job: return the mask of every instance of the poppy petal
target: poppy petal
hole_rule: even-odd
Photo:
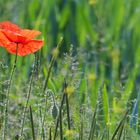
[[[20,27],[19,27],[15,24],[12,23],[8,21],[4,21],[6,22],[0,22],[0,28],[3,29],[9,30],[15,32],[19,32],[20,31]]]
[[[16,54],[17,46],[17,44],[13,42],[11,42],[7,44],[6,43],[5,47],[8,52],[12,54]],[[24,46],[22,44],[18,44],[20,48],[22,46]]]
[[[34,53],[40,49],[43,45],[43,41],[41,40],[29,40],[31,41],[27,41],[29,42],[25,44],[24,45],[23,47],[19,47],[18,51],[18,55],[23,56],[33,53]]]
[[[41,32],[36,30],[32,30],[24,29],[25,30],[21,30],[20,34],[25,37],[27,38],[27,40],[33,39],[35,37],[41,34]]]
[[[14,43],[18,42],[22,42],[20,43],[25,42],[26,38],[17,33],[7,30],[3,30],[1,31],[7,38],[7,39],[11,41],[12,42],[16,42]]]
[[[41,40],[33,40],[29,41],[27,44],[23,44],[19,43],[18,46],[18,51],[17,55],[20,56],[24,56],[29,54],[34,53],[39,50],[42,46],[43,45],[43,41]],[[17,44],[13,42],[6,44],[5,47],[7,50],[9,52],[13,54],[16,54],[17,46]]]
[[[9,42],[8,38],[0,31],[0,40],[6,41],[7,42],[8,41]]]
[[[5,44],[9,43],[9,41],[5,35],[0,31],[0,46],[5,46]]]

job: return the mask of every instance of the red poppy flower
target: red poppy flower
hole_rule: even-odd
[[[35,37],[41,34],[41,32],[36,30],[21,29],[21,28],[14,24],[8,21],[4,22],[0,22],[0,46],[2,46],[6,48],[8,52],[13,53],[11,54],[16,54],[17,48],[18,46],[18,50],[17,55],[22,56],[24,56],[35,52],[39,50],[43,45],[43,41],[41,40],[34,40]]]

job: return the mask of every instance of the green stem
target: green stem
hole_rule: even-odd
[[[62,120],[62,110],[60,110],[59,116],[60,120],[59,118],[60,128],[60,140],[63,140],[63,133]]]
[[[97,107],[99,105],[96,104],[95,110],[93,116],[91,126],[88,140],[92,140],[94,136],[95,130],[96,121]]]
[[[49,67],[47,76],[45,82],[43,90],[43,94],[44,94],[46,89],[48,85],[48,82],[50,75],[52,67],[56,59],[56,56],[53,56],[51,60],[50,65]],[[56,48],[59,52],[59,50],[60,49],[63,39],[63,38],[61,38]]]
[[[70,120],[70,113],[69,104],[68,93],[66,91],[66,102],[67,114],[68,127],[69,131],[71,129]]]
[[[120,129],[122,127],[123,130],[122,124],[123,126],[124,122],[125,121],[130,110],[128,108],[123,118],[120,122],[115,131],[111,139],[112,140],[114,140]]]
[[[61,113],[63,106],[66,96],[65,89],[66,85],[65,87],[66,84],[64,80],[64,90],[63,88],[64,91],[62,96],[61,103],[59,109],[59,114],[57,118],[55,129],[54,136],[53,140],[56,140],[57,135],[58,127],[60,120],[60,118],[62,114]]]
[[[51,71],[54,63],[56,59],[56,56],[53,56],[50,63],[50,62],[49,69],[48,69],[48,73],[46,79],[45,79],[45,83],[43,88],[43,96],[44,95],[48,85],[48,82],[50,77]],[[44,134],[44,121],[45,121],[46,113],[44,114],[44,116],[43,116],[43,121],[42,121],[43,123],[42,123],[42,135],[43,135],[43,139],[45,139],[45,134]],[[60,39],[59,43],[58,43],[56,48],[59,51],[60,48],[62,43],[62,44],[63,38]],[[47,110],[47,106],[45,107],[45,111]],[[46,98],[48,98],[46,97]],[[47,100],[47,99],[46,99]]]
[[[31,122],[32,132],[33,140],[35,140],[35,137],[34,124],[32,111],[32,107],[31,106],[29,107],[30,111],[30,118]]]
[[[8,117],[9,103],[10,90],[11,88],[13,76],[16,68],[17,59],[18,49],[18,44],[17,42],[16,53],[14,64],[10,75],[9,84],[6,95],[5,111],[4,113],[5,117],[4,115],[4,121],[3,136],[3,140],[5,140],[6,139],[7,129]]]
[[[52,140],[52,132],[50,131],[52,131],[50,126],[49,135],[49,140]]]

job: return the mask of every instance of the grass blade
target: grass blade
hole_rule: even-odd
[[[49,140],[52,140],[52,131],[50,126],[49,135]]]
[[[34,124],[32,111],[32,107],[31,106],[29,107],[30,113],[30,118],[31,122],[32,132],[33,140],[35,140],[35,137]]]
[[[57,56],[54,55],[51,60],[50,65],[48,71],[48,72],[45,82],[43,90],[43,95],[45,92],[46,88],[47,88],[50,75],[52,68]],[[60,49],[63,39],[63,38],[61,38],[56,48],[59,52],[59,50]]]
[[[121,138],[124,128],[124,123],[123,123],[120,129],[117,140],[121,140]]]
[[[119,130],[122,126],[124,123],[125,119],[126,119],[129,112],[129,109],[128,109],[125,114],[123,118],[120,122],[113,135],[111,139],[112,140],[116,139],[115,138],[115,137],[119,131]]]
[[[67,88],[67,84],[65,82],[65,90],[66,94],[65,92],[66,96],[66,105],[67,115],[68,127],[69,131],[71,129],[70,120],[70,114],[69,103],[68,96],[66,88]]]
[[[33,76],[34,78],[35,67],[34,65],[33,70],[31,74],[30,80],[28,93],[27,94],[27,98],[24,110],[23,109],[23,113],[22,117],[23,117],[21,121],[21,130],[20,135],[22,138],[23,132],[23,131],[25,120],[25,116],[26,112],[29,102],[32,88],[33,80],[34,79]]]
[[[61,104],[60,105],[59,110],[59,114],[57,118],[55,129],[54,136],[54,140],[56,140],[57,132],[60,119],[61,115],[60,117],[61,113],[65,99],[66,96],[65,91],[62,96]],[[64,89],[65,87],[65,80],[64,82]]]
[[[93,116],[91,127],[89,136],[88,140],[92,140],[93,139],[95,130],[96,120],[97,106],[96,104],[95,110]]]
[[[62,113],[60,109],[60,117],[59,121],[60,125],[60,140],[63,140],[63,133],[62,120]]]

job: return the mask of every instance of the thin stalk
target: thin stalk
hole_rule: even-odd
[[[122,135],[124,128],[124,123],[123,123],[118,134],[118,136],[117,140],[121,140]]]
[[[30,118],[31,122],[32,132],[33,140],[35,140],[35,137],[34,124],[32,111],[32,107],[31,106],[29,107],[30,113]]]
[[[35,65],[33,68],[33,70],[31,74],[29,86],[29,90],[27,94],[27,98],[24,110],[23,111],[23,115],[21,116],[23,116],[21,124],[21,129],[20,136],[24,135],[23,134],[23,130],[24,126],[25,118],[26,111],[28,107],[28,105],[30,98],[32,87],[33,80],[34,78],[33,77],[35,69]]]
[[[68,127],[69,131],[71,129],[70,120],[70,114],[69,103],[67,91],[66,91],[65,95],[66,93],[66,103],[67,115]],[[66,87],[65,86],[65,88],[66,88]]]
[[[120,122],[113,135],[111,139],[112,140],[114,140],[116,135],[117,135],[117,134],[119,130],[122,126],[129,112],[129,109],[128,109],[125,114],[123,118]]]
[[[82,125],[80,125],[79,136],[79,140],[83,140],[83,119],[80,124]]]
[[[57,119],[56,124],[54,135],[54,140],[56,140],[57,133],[59,121],[60,121],[60,114],[61,116],[60,112],[61,113],[64,102],[66,94],[64,92],[63,94],[60,107],[59,108],[59,114]]]
[[[63,140],[63,133],[62,120],[62,110],[60,110],[60,115],[59,116],[60,120],[59,118],[60,128],[60,140]]]
[[[52,140],[52,131],[50,126],[49,135],[49,140]]]
[[[3,140],[7,139],[6,138],[7,130],[8,114],[9,106],[9,101],[10,91],[12,83],[13,76],[16,68],[17,59],[18,49],[18,44],[17,42],[16,53],[14,64],[10,75],[9,84],[6,95],[5,111],[4,113],[5,115],[4,121],[3,136]]]
[[[48,82],[50,77],[51,71],[54,63],[56,59],[56,56],[54,54],[51,60],[50,65],[49,65],[48,73],[46,79],[45,79],[45,83],[43,88],[43,96],[44,95],[48,85]],[[44,112],[43,121],[42,121],[42,135],[43,135],[43,140],[45,139],[44,137],[45,137],[45,134],[44,134],[44,123],[45,123],[46,111],[47,110],[47,106],[45,107],[45,113]],[[59,43],[58,43],[56,48],[59,51],[60,48],[62,44],[63,38],[60,39]],[[46,97],[47,98],[47,97]],[[47,100],[47,99],[46,100]]]
[[[43,90],[43,95],[45,92],[46,88],[47,88],[50,75],[53,65],[56,59],[56,56],[53,56],[51,60],[50,65],[49,67],[47,76],[45,82]],[[56,48],[59,52],[59,50],[60,49],[63,39],[63,38],[61,38]]]
[[[42,122],[42,134],[43,140],[45,140],[45,135],[44,130],[45,120],[47,113],[46,111],[45,111],[43,116],[42,119],[43,117]],[[53,100],[54,105],[55,103],[55,99],[53,94],[51,92],[50,94]],[[44,109],[47,110],[47,98],[45,102],[46,102],[46,106],[45,104],[46,108]]]
[[[39,113],[40,117],[41,127],[41,132],[42,140],[45,140],[45,137],[43,124],[42,115],[42,110],[40,105],[39,110],[40,115]]]
[[[95,130],[96,120],[97,106],[96,104],[95,110],[93,116],[91,127],[89,136],[88,140],[92,140],[93,139]]]
[[[38,52],[36,52],[35,55],[35,76],[38,81],[39,68],[39,59]]]

